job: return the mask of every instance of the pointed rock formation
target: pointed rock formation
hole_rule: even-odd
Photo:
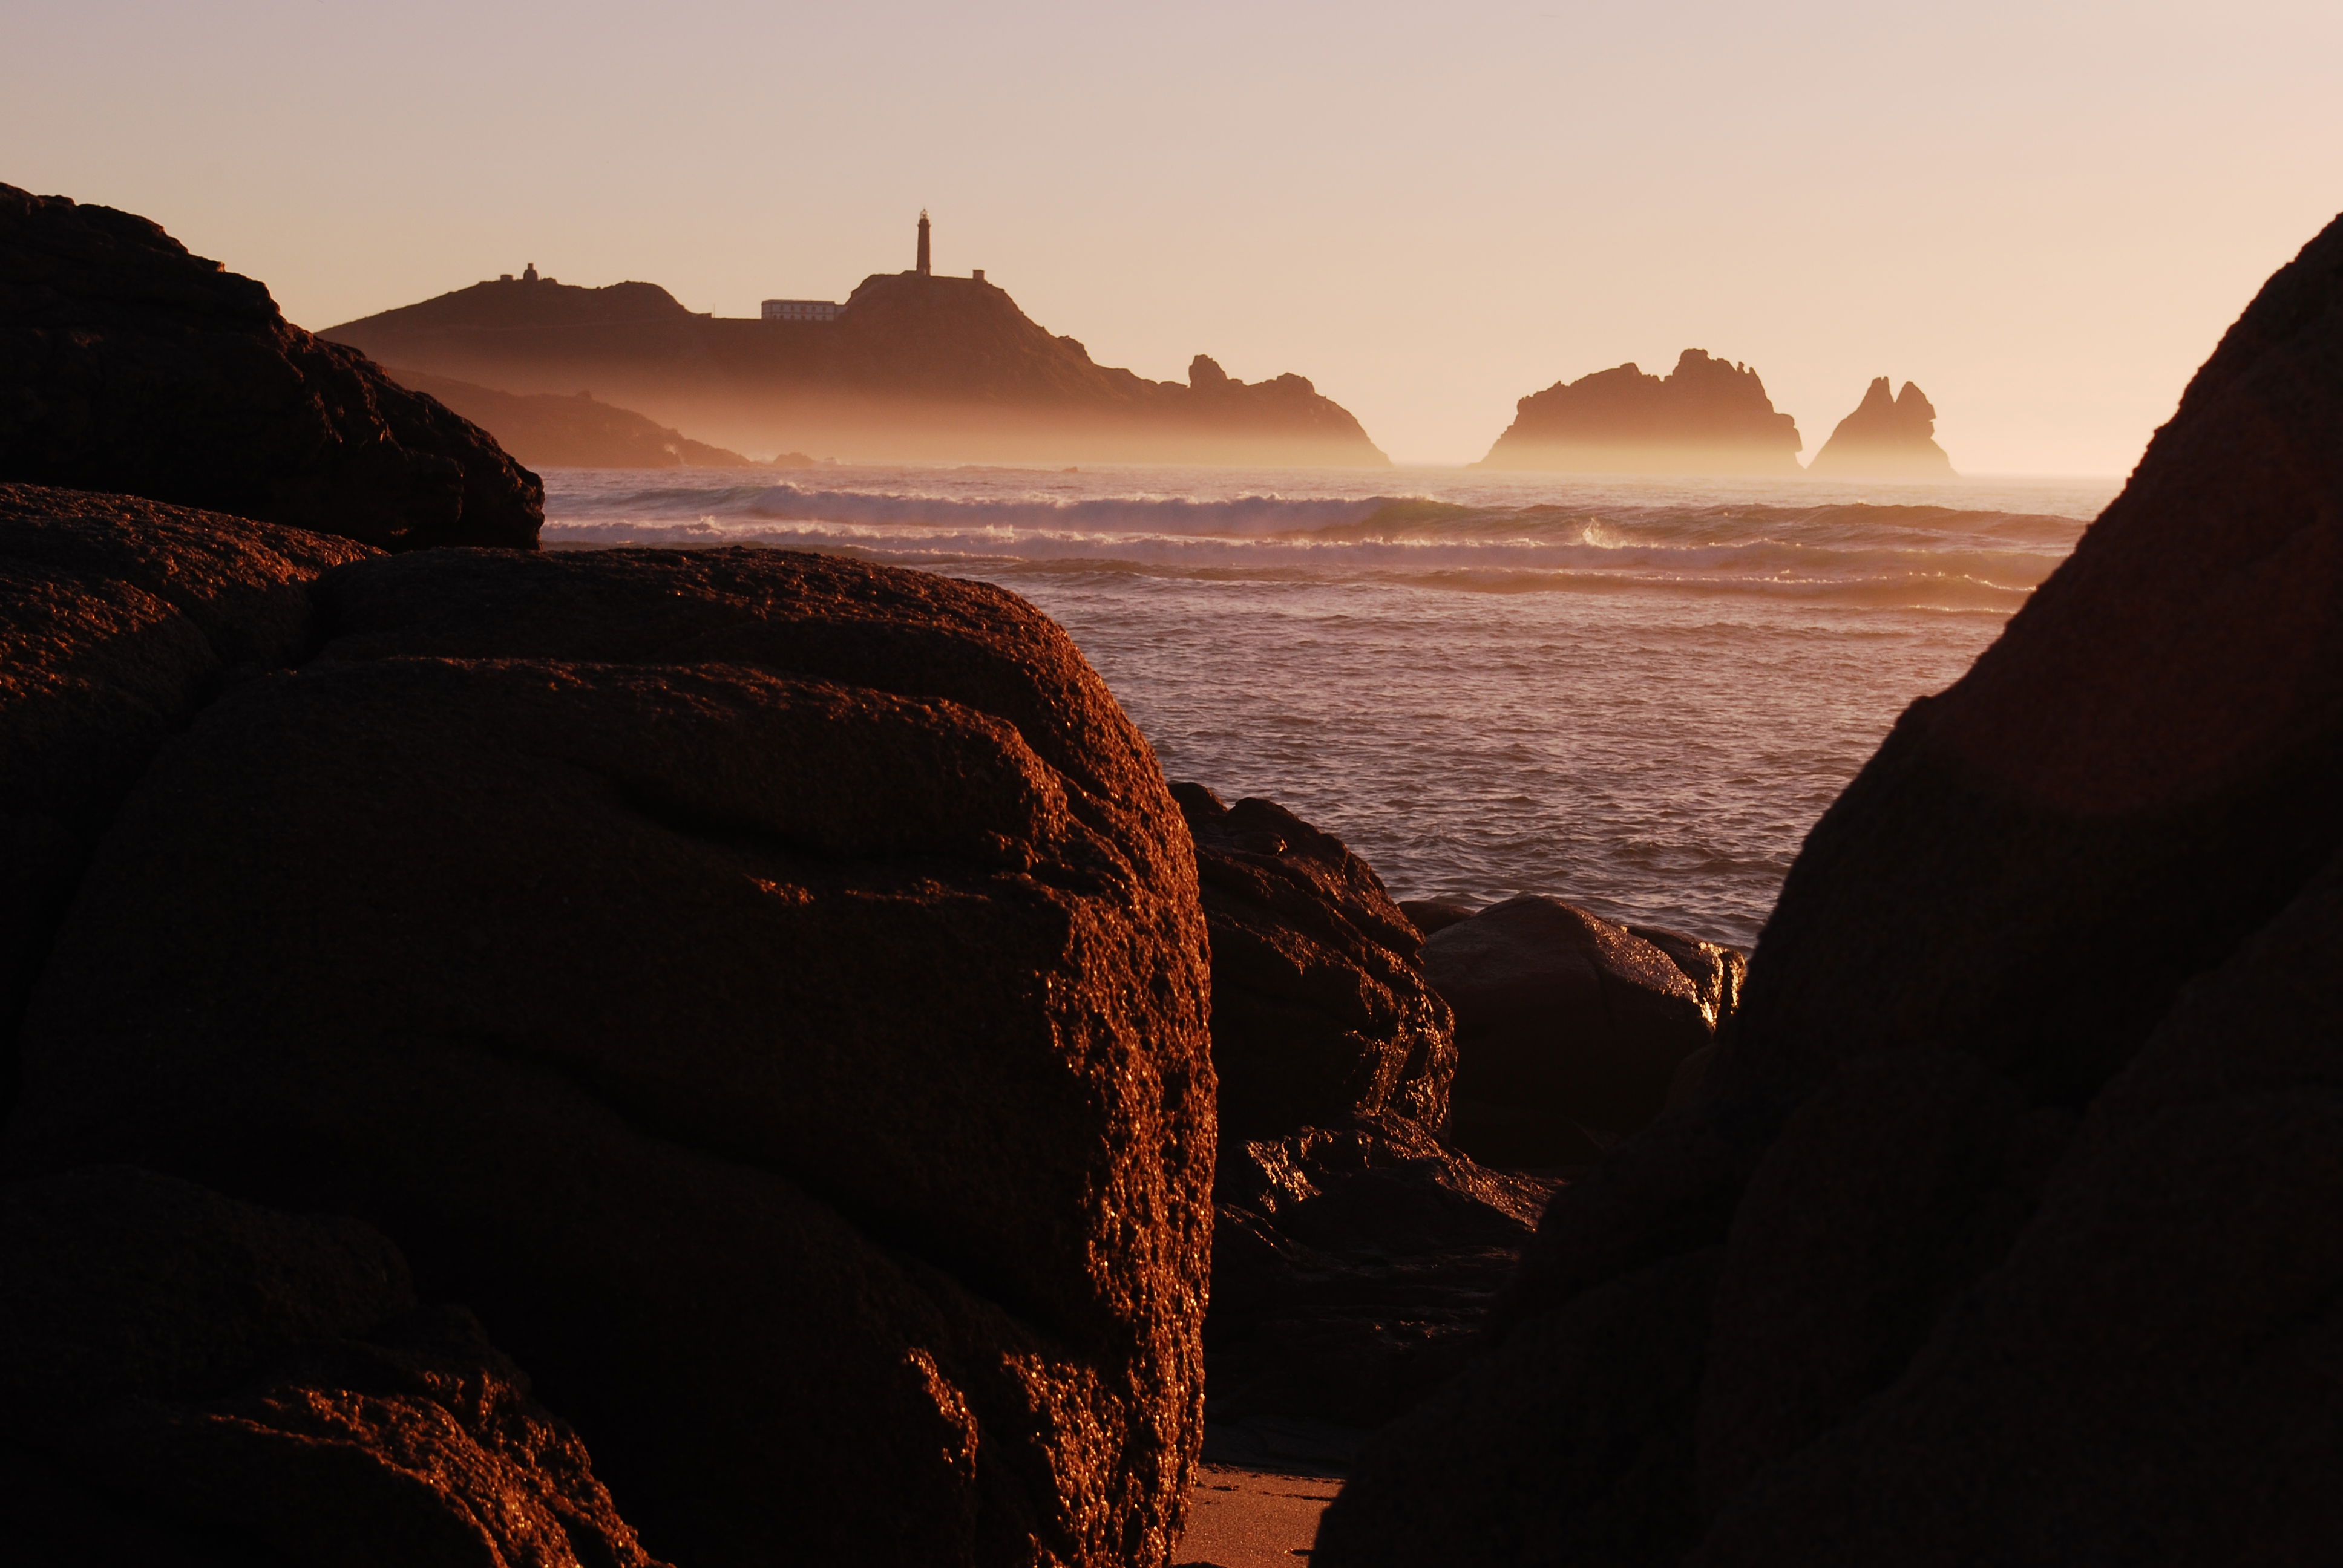
[[[1936,410],[1916,384],[1906,381],[1900,394],[1891,397],[1889,377],[1875,377],[1857,408],[1842,421],[1808,467],[1810,474],[1848,477],[1947,478],[1956,477],[1947,456],[1933,438]]]
[[[1795,454],[1804,447],[1792,417],[1775,409],[1755,370],[1688,347],[1665,378],[1644,374],[1633,362],[1547,388],[1519,400],[1516,417],[1479,466],[1491,468],[1632,474],[1798,474]]]

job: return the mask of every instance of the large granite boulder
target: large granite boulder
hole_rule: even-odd
[[[1193,837],[1212,951],[1213,1047],[1224,1139],[1275,1138],[1308,1127],[1389,1111],[1438,1129],[1445,1123],[1455,1052],[1448,1007],[1428,987],[1419,964],[1423,942],[1371,868],[1337,839],[1270,800],[1248,798],[1227,807],[1205,786],[1184,782],[1172,788]]]
[[[1697,1379],[1699,1398],[1654,1424],[1650,1402],[1557,1372],[1518,1403],[1616,1433],[1615,1462],[1680,1478],[1624,1519],[1614,1490],[1551,1470],[1534,1505],[1512,1473],[1464,1461],[1497,1428],[1464,1406],[1430,1404],[1394,1428],[1327,1519],[1317,1560],[1330,1568],[1464,1561],[1436,1543],[1443,1520],[1536,1514],[1581,1533],[1576,1561],[1726,1563],[2316,1562],[2343,1528],[2331,1481],[2343,1457],[2335,1369],[2342,1353],[2343,1173],[2342,895],[2343,788],[2343,220],[2273,277],[2196,378],[2122,494],[1961,683],[1916,705],[1809,838],[1753,960],[1742,1010],[1698,1091],[1556,1198],[1497,1317],[1498,1357],[1555,1333],[1591,1354],[1623,1325],[1616,1292],[1669,1265],[1705,1269],[1704,1310],[1643,1340],[1654,1387]],[[1550,1452],[1554,1426],[1505,1428]],[[1534,1543],[1489,1561],[1554,1561]]]
[[[307,585],[324,570],[375,553],[348,540],[127,498],[0,483],[0,1116],[13,1096],[16,1027],[25,998],[94,840],[163,742],[229,682],[303,658],[314,624]]]
[[[390,549],[468,544],[534,548],[542,517],[543,486],[483,432],[428,397],[397,386],[365,356],[286,323],[263,285],[193,255],[146,218],[0,185],[0,479],[126,493],[351,538]]]
[[[805,556],[746,550],[554,557],[464,550],[374,558],[319,582],[321,654],[227,692],[156,759],[101,845],[26,1015],[25,1091],[0,1152],[18,1172],[128,1159],[253,1200],[354,1213],[397,1241],[427,1297],[465,1302],[594,1449],[597,1468],[650,1551],[699,1565],[790,1561],[918,1564],[1161,1564],[1176,1537],[1197,1441],[1214,1128],[1202,921],[1187,836],[1147,747],[1061,630],[1009,594],[980,585]]]
[[[517,1568],[649,1568],[649,1560],[600,1485],[575,1433],[534,1402],[527,1380],[460,1308],[419,1308],[397,1250],[362,1222],[270,1212],[170,1178],[126,1167],[89,1167],[0,1188],[0,1495],[8,1498],[9,1561],[35,1568],[120,1562],[423,1565],[502,1564]]]
[[[1526,1167],[1574,1165],[1594,1158],[1600,1135],[1630,1132],[1658,1114],[1680,1061],[1710,1044],[1717,1009],[1726,1005],[1731,981],[1725,950],[1661,932],[1706,965],[1702,986],[1662,947],[1572,905],[1542,895],[1521,895],[1439,930],[1424,944],[1425,976],[1456,1012],[1459,1063],[1453,1097],[1453,1134],[1460,1147],[1484,1162]]]

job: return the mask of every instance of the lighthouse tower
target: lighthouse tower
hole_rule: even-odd
[[[918,225],[917,256],[916,273],[923,276],[930,276],[930,223],[927,212],[922,209]]]

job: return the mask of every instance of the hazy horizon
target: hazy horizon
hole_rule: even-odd
[[[933,213],[938,271],[984,269],[1038,322],[1148,377],[1177,380],[1201,351],[1242,379],[1304,374],[1404,467],[1479,459],[1526,394],[1627,361],[1662,371],[1687,347],[1755,367],[1814,455],[1875,375],[1918,382],[1940,411],[1937,437],[1964,474],[2120,474],[2256,287],[2343,206],[2342,9],[2318,5],[1984,6],[1904,16],[1851,4],[1575,5],[1192,7],[1173,16],[1034,4],[967,12],[916,4],[811,14],[708,4],[652,15],[607,5],[421,4],[389,13],[264,0],[202,7],[32,0],[0,17],[7,182],[150,216],[195,250],[267,283],[290,319],[317,329],[534,264],[567,283],[659,282],[691,309],[746,317],[769,297],[840,298],[867,274],[908,267],[919,209]]]

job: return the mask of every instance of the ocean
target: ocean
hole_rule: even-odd
[[[990,581],[1017,592],[1063,624],[1155,747],[1169,778],[1202,780],[1226,799],[1265,795],[1346,840],[1401,898],[1446,896],[1479,905],[1529,890],[1742,946],[1752,944],[1809,826],[1866,759],[1906,704],[1956,680],[2120,487],[2115,478],[1858,484],[1814,480],[1620,480],[1436,468],[1344,471],[830,467],[747,475],[739,469],[548,470],[548,546],[759,544],[835,552]]]

